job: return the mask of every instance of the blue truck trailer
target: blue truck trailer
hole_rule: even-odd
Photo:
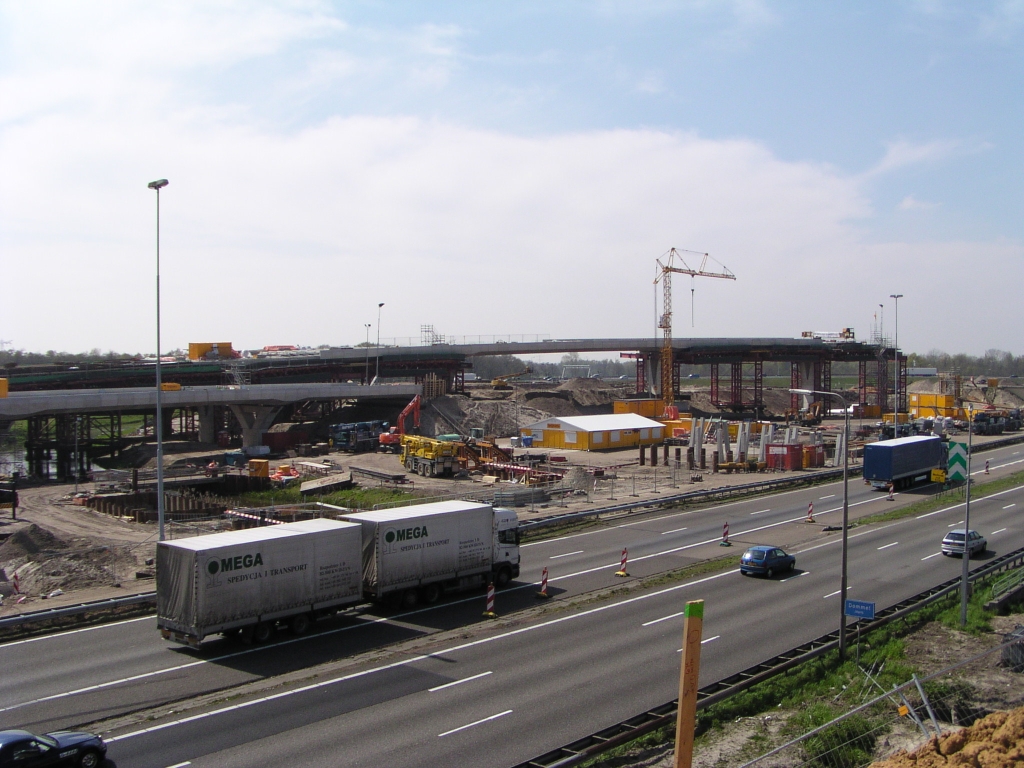
[[[920,481],[930,479],[931,469],[947,469],[947,445],[939,436],[926,435],[885,440],[865,445],[864,452],[864,479],[876,488],[887,488],[891,482],[895,488],[906,487]]]

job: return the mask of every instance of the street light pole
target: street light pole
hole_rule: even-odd
[[[964,551],[962,555],[961,594],[961,610],[960,621],[961,627],[966,627],[969,593],[969,565],[970,555],[968,547],[968,534],[970,530],[970,507],[972,478],[971,477],[972,452],[973,416],[973,406],[968,404],[968,438],[966,491],[965,502],[965,518]]]
[[[791,389],[790,393],[811,395],[816,394],[837,398],[843,403],[844,411],[843,468],[843,508],[842,523],[840,604],[839,656],[841,661],[845,661],[846,655],[846,620],[845,609],[848,586],[848,522],[849,500],[848,486],[849,450],[849,406],[846,400],[839,394],[832,392],[797,389]]]
[[[74,491],[77,496],[78,492],[79,474],[79,467],[80,463],[79,458],[79,436],[81,420],[81,416],[76,416],[75,437],[74,465],[75,479],[75,487]]]
[[[160,218],[160,190],[168,185],[168,179],[161,179],[149,183],[148,188],[155,190],[157,194],[156,203],[156,285],[156,364],[155,368],[156,390],[156,430],[157,452],[157,493],[158,537],[161,542],[165,539],[164,520],[164,492],[162,430],[161,342],[160,337]]]
[[[895,379],[894,385],[895,389],[894,416],[894,438],[899,437],[899,423],[898,419],[899,397],[900,367],[898,345],[898,300],[904,296],[901,294],[891,294],[890,297],[895,299],[895,326],[894,337]]]
[[[380,354],[379,350],[380,346],[380,325],[381,309],[384,305],[384,301],[378,304],[377,342],[376,349],[375,375],[374,380],[375,382],[379,377],[379,370]]]
[[[372,324],[364,324],[366,331],[366,339],[365,343],[366,351],[365,361],[364,382],[368,386],[370,382],[368,374],[369,368],[369,331]]]

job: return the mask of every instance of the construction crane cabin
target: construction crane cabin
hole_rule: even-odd
[[[693,325],[693,314],[694,278],[699,276],[735,280],[736,276],[730,270],[706,253],[673,248],[657,259],[658,271],[654,284],[661,283],[663,291],[662,312],[657,326],[664,332],[660,360],[660,372],[661,394],[666,414],[669,408],[674,406],[674,393],[672,370],[673,366],[672,329],[672,273],[685,274],[691,276],[691,325]],[[701,257],[699,267],[695,270],[687,264],[682,253]],[[708,268],[709,259],[719,267],[719,272]]]

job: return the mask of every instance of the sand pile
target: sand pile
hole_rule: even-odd
[[[937,768],[941,766],[969,766],[979,768],[1007,768],[1024,765],[1024,707],[1015,710],[992,713],[969,727],[931,739],[928,743],[913,752],[899,752],[886,760],[873,763],[871,768]]]

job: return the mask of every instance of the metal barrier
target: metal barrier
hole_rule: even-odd
[[[148,592],[121,598],[115,598],[51,609],[31,612],[0,618],[0,629],[86,613],[99,610],[107,610],[126,606],[149,603],[156,604],[156,592]]]

